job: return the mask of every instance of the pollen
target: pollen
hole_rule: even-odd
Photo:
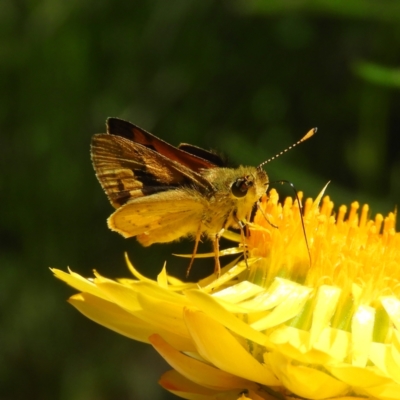
[[[369,217],[369,205],[360,206],[358,202],[353,202],[348,209],[342,205],[335,214],[334,204],[328,196],[323,197],[319,204],[318,200],[307,199],[304,204],[304,213],[302,218],[297,202],[287,199],[281,206],[276,192],[272,190],[268,196],[263,199],[251,230],[247,244],[251,255],[263,259],[258,265],[258,271],[253,273],[266,282],[282,274],[282,265],[284,265],[285,277],[312,287],[317,287],[324,284],[336,285],[345,291],[350,292],[353,284],[359,285],[363,293],[363,301],[370,305],[379,296],[387,295],[400,296],[400,234],[395,231],[395,214],[391,213],[385,218],[379,213],[373,218]]]

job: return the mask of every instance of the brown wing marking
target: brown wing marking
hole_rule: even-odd
[[[213,186],[199,174],[187,168],[140,144],[131,141],[122,137],[105,134],[93,135],[91,150],[92,159],[96,174],[112,205],[117,208],[124,204],[131,199],[169,190],[182,186],[194,187],[201,191],[213,190]]]
[[[217,154],[212,152],[190,144],[185,143],[181,143],[178,147],[179,149],[191,154],[197,157],[207,160],[216,166],[221,167],[225,167],[226,163],[224,159],[222,158]]]
[[[176,161],[192,170],[198,172],[202,169],[214,168],[220,164],[218,163],[214,163],[213,157],[208,157],[202,158],[202,155],[209,154],[213,154],[203,149],[201,153],[197,154],[193,152],[188,152],[175,147],[139,127],[134,125],[129,122],[115,118],[107,118],[107,133],[122,137],[147,147],[172,160]]]

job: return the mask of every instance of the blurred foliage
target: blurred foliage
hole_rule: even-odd
[[[154,277],[167,259],[170,272],[184,277],[187,261],[174,258],[171,253],[191,252],[193,243],[187,242],[153,246],[150,250],[107,230],[105,220],[112,210],[94,175],[89,156],[90,135],[104,131],[104,120],[111,115],[130,120],[173,144],[187,142],[226,153],[231,162],[255,165],[288,147],[313,126],[320,127],[317,136],[266,166],[271,180],[288,179],[308,196],[315,196],[329,179],[328,193],[336,203],[369,202],[373,213],[392,211],[400,200],[399,78],[400,46],[400,1],[255,1],[165,0],[125,1],[95,0],[59,2],[55,0],[29,1],[1,0],[0,5],[0,162],[1,212],[0,240],[1,317],[0,399],[160,399],[175,398],[158,387],[157,378],[168,368],[149,346],[132,342],[83,318],[64,301],[73,292],[53,278],[47,267],[71,268],[89,277],[93,268],[110,277],[127,276],[122,253],[128,251],[133,262],[143,273]],[[192,280],[212,270],[212,260],[194,264]],[[282,195],[291,192],[279,185]]]
[[[354,72],[367,81],[375,84],[380,85],[391,88],[395,87],[398,88],[400,87],[400,68],[389,68],[369,62],[360,61],[353,64]]]

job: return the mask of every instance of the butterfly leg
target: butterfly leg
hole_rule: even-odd
[[[246,236],[244,230],[246,226],[242,221],[238,221],[239,229],[240,227],[241,238],[243,249],[243,253],[244,259],[247,269],[249,269],[249,266],[247,260],[248,256],[247,251]]]
[[[239,226],[241,235],[241,240],[243,248],[243,253],[244,259],[247,269],[249,269],[248,263],[247,260],[247,246],[246,241],[245,228],[247,229],[247,233],[249,233],[246,223],[237,218],[236,214],[233,214],[233,216],[235,220],[237,225]]]
[[[214,254],[215,258],[215,263],[214,272],[219,278],[221,271],[221,269],[219,257],[219,240],[222,235],[225,229],[221,229],[215,236],[214,240],[213,241]]]
[[[189,266],[186,273],[186,277],[188,277],[194,261],[196,253],[197,253],[198,245],[200,241],[202,230],[202,223],[200,223],[196,235],[195,240],[195,244],[191,259]]]

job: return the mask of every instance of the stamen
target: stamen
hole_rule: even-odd
[[[307,199],[303,207],[304,211],[303,212],[304,217],[307,217],[311,210],[312,209],[313,201],[311,198],[307,198]]]
[[[395,222],[395,218],[394,213],[391,212],[385,219],[384,222],[384,227],[383,232],[385,233],[389,233],[394,230]]]
[[[384,219],[382,214],[377,214],[375,218],[375,224],[377,231],[377,233],[381,232],[383,220]]]
[[[349,215],[348,220],[350,224],[354,224],[355,222],[356,226],[358,221],[358,216],[357,212],[359,208],[359,203],[356,201],[351,204],[350,212]]]
[[[366,223],[368,219],[368,214],[369,208],[368,204],[364,204],[362,208],[359,225],[361,228],[365,227]]]
[[[339,223],[343,223],[344,221],[345,215],[347,211],[347,206],[343,205],[339,207],[339,211],[337,217],[337,225],[339,225]]]

